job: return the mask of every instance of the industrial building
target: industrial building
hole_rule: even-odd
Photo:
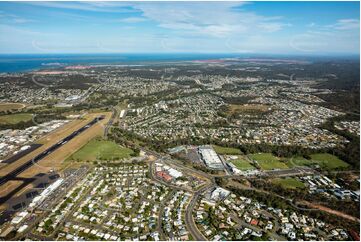
[[[202,159],[208,168],[216,170],[223,170],[224,168],[223,164],[220,158],[211,146],[202,146],[198,148],[198,151],[201,156]]]

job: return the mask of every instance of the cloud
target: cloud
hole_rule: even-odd
[[[357,19],[341,19],[337,21],[337,23],[329,26],[337,30],[346,30],[359,29],[360,27],[360,21]]]
[[[17,15],[9,15],[0,10],[0,52],[25,52],[34,51],[53,52],[104,52],[233,52],[241,53],[258,52],[264,53],[271,52],[321,52],[330,51],[359,52],[359,21],[357,17],[341,18],[336,13],[325,20],[332,21],[327,25],[321,24],[324,20],[313,22],[308,15],[300,15],[296,18],[285,18],[291,14],[284,9],[285,16],[274,16],[270,13],[261,13],[256,10],[252,11],[246,6],[258,3],[226,2],[186,2],[36,2],[14,3],[15,7],[11,11]],[[28,13],[21,13],[17,10],[16,5],[22,6]],[[32,21],[29,16],[35,18],[36,23],[31,25],[25,24]],[[48,15],[57,16],[49,21]],[[49,32],[55,32],[62,36],[55,36]],[[25,7],[19,4],[28,4]],[[292,26],[289,21],[294,21]]]
[[[278,31],[289,25],[280,21],[282,18],[281,16],[267,17],[251,12],[242,10],[244,3],[236,2],[207,2],[206,4],[201,2],[162,2],[161,4],[145,2],[142,3],[138,2],[133,4],[133,7],[141,11],[144,17],[156,22],[160,27],[170,29],[179,32],[183,31],[187,34],[196,34],[223,37],[232,34],[246,33],[250,31],[273,32]]]
[[[309,52],[318,53],[322,52],[345,53],[359,53],[359,33],[349,28],[335,28],[336,24],[332,25],[324,26],[317,26],[317,28],[313,28],[303,33],[300,33],[290,36],[289,45],[291,48],[300,52]],[[341,22],[337,21],[337,26]]]
[[[283,27],[287,26],[291,26],[291,24],[287,24],[271,22],[269,23],[262,23],[258,25],[259,28],[267,32],[273,32],[280,31]]]
[[[128,18],[120,19],[119,22],[128,23],[137,23],[147,21],[147,19],[146,18],[138,17],[130,17]]]
[[[15,24],[21,24],[25,23],[34,22],[34,21],[30,19],[20,18],[14,18],[13,21]]]
[[[124,12],[122,13],[129,12],[135,12],[134,9],[129,8],[129,3],[123,2],[112,2],[114,1],[108,2],[71,2],[67,1],[61,2],[60,1],[54,2],[37,2],[33,1],[31,2],[22,2],[23,5],[23,3],[32,5],[40,7],[54,8],[65,9],[80,10],[84,11],[103,12]]]
[[[313,22],[309,24],[306,26],[311,28],[316,26],[317,25]]]
[[[21,17],[17,16],[17,15],[5,13],[4,11],[0,11],[0,19],[3,24],[5,23],[10,24],[22,24],[32,22],[34,22],[34,20]]]

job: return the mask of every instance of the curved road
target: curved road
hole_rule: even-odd
[[[195,205],[198,200],[199,196],[205,191],[214,187],[216,186],[213,184],[211,184],[201,189],[194,194],[186,209],[185,220],[186,225],[188,230],[191,234],[194,240],[201,241],[205,241],[208,239],[207,238],[203,236],[203,235],[199,230],[196,224],[195,223],[192,213],[193,210]]]

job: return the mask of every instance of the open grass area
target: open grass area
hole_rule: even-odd
[[[236,166],[239,170],[251,170],[256,168],[250,164],[247,160],[243,159],[240,157],[237,159],[229,161]]]
[[[222,155],[237,155],[241,154],[241,151],[239,149],[235,148],[225,147],[214,145],[213,146],[212,144],[213,148],[217,154]]]
[[[270,153],[260,153],[256,154],[250,154],[249,157],[254,160],[257,161],[258,165],[264,170],[281,169],[288,169],[289,167],[284,163],[280,161],[277,157]]]
[[[287,161],[287,165],[290,167],[299,166],[309,166],[317,164],[317,162],[313,160],[310,160],[300,156],[296,156],[298,157],[294,157],[290,158],[288,162]]]
[[[0,103],[0,112],[11,110],[15,110],[20,109],[25,107],[25,104],[19,103]]]
[[[133,152],[131,149],[123,147],[111,141],[102,140],[98,139],[93,139],[84,146],[79,150],[68,158],[68,160],[85,161],[94,161],[98,159],[101,160],[113,160],[118,159],[129,158]]]
[[[276,178],[272,180],[272,183],[275,184],[280,185],[285,188],[288,189],[304,188],[305,186],[302,182],[294,178]]]
[[[0,116],[0,124],[15,124],[21,122],[26,122],[31,120],[32,119],[32,115],[27,113],[18,113],[20,114],[16,114],[4,115]]]
[[[319,154],[314,154],[310,155],[311,159],[315,162],[316,162],[322,167],[326,169],[347,168],[346,167],[350,166],[347,163],[341,160],[337,157],[333,155],[326,153],[317,153]]]

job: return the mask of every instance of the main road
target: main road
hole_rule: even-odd
[[[193,194],[193,196],[186,209],[185,220],[186,225],[188,230],[191,234],[194,240],[201,241],[206,241],[207,239],[199,230],[196,224],[195,223],[192,212],[193,212],[194,208],[195,205],[198,200],[200,195],[207,190],[215,187],[216,186],[212,183],[204,187]]]

